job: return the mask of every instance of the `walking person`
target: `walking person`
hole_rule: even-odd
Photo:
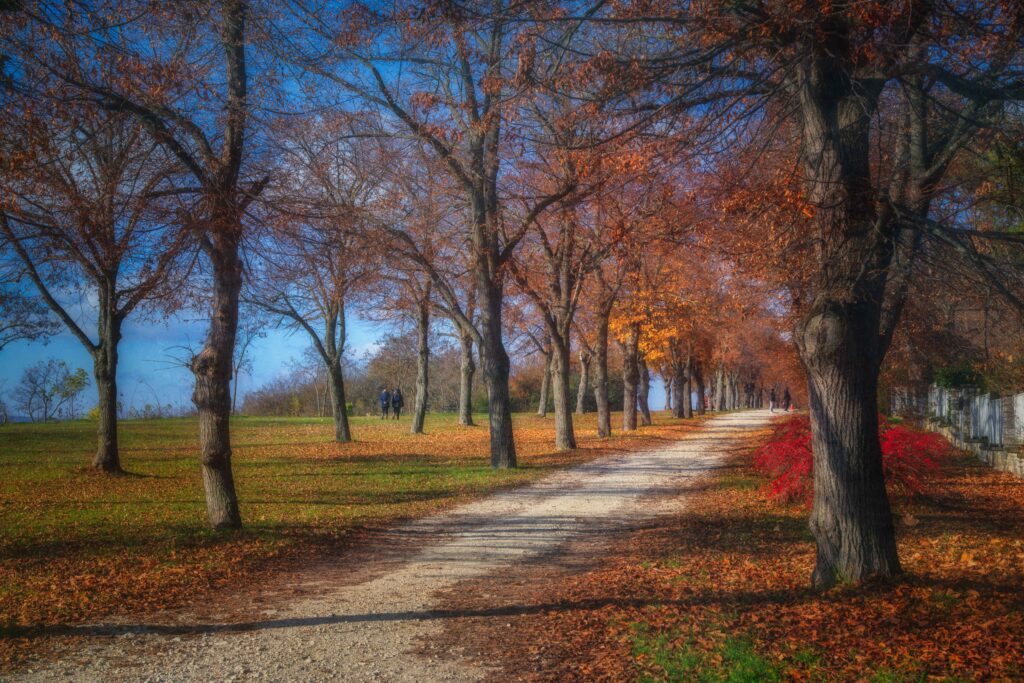
[[[381,419],[387,419],[392,400],[392,394],[385,388],[381,393],[379,397],[381,412]]]
[[[773,387],[771,390],[769,399],[770,407],[770,412],[774,413],[776,405],[777,399],[776,389]]]
[[[401,411],[404,406],[404,398],[399,388],[395,388],[391,395],[391,405],[394,419],[399,419]]]
[[[791,396],[787,386],[784,390],[783,397],[784,410],[788,413],[791,409]]]

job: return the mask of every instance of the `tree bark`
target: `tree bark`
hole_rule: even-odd
[[[580,379],[577,390],[576,407],[575,414],[582,415],[586,413],[586,395],[591,382],[590,375],[591,353],[580,349],[578,356],[580,364]]]
[[[343,374],[341,364],[341,355],[340,352],[328,366],[328,381],[332,404],[335,429],[335,441],[341,443],[347,443],[352,440],[348,418]]]
[[[573,426],[570,385],[570,350],[568,345],[554,340],[552,347],[551,363],[549,373],[554,402],[556,429],[556,450],[569,450],[577,447]]]
[[[697,402],[697,411],[698,415],[703,415],[706,413],[705,400],[705,391],[706,389],[704,381],[703,370],[701,363],[694,363],[693,373],[696,382]]]
[[[683,417],[689,419],[693,417],[693,365],[692,356],[687,355],[686,363],[684,367],[683,400]]]
[[[797,326],[795,340],[807,373],[813,449],[814,504],[810,524],[817,550],[812,582],[816,587],[829,587],[840,581],[860,581],[874,577],[889,577],[900,573],[892,516],[885,487],[878,431],[877,402],[878,376],[886,348],[880,328],[886,297],[886,280],[894,251],[892,218],[886,218],[872,188],[871,120],[882,91],[871,81],[854,82],[849,78],[847,45],[840,26],[829,45],[798,71],[803,147],[803,171],[808,200],[814,207],[815,230],[822,236],[814,297]]]
[[[476,368],[473,356],[473,337],[465,332],[460,332],[461,361],[460,374],[459,421],[461,425],[471,426],[474,424],[472,414],[472,401],[473,379]]]
[[[545,353],[545,359],[537,411],[536,412],[537,416],[542,417],[546,417],[548,404],[552,371],[552,353]]]
[[[98,394],[97,452],[93,460],[93,466],[102,471],[115,474],[123,472],[119,457],[117,401],[117,386],[118,344],[121,336],[120,321],[115,312],[108,312],[101,317],[100,344],[93,351],[94,373]]]
[[[716,411],[724,411],[726,407],[725,369],[720,365],[716,371],[716,388],[715,392],[716,396],[716,400],[715,407]]]
[[[597,320],[597,337],[595,347],[595,362],[594,392],[597,414],[597,428],[598,436],[604,438],[611,436],[611,426],[608,383],[608,349],[609,327],[609,315],[602,310]]]
[[[638,358],[639,326],[632,323],[625,341],[622,345],[623,361],[623,416],[622,427],[623,431],[632,431],[637,429],[637,413],[638,375],[637,362]]]
[[[665,410],[671,412],[673,409],[673,384],[671,376],[669,377],[663,377],[663,385],[665,396]]]
[[[416,393],[413,418],[410,431],[414,434],[422,434],[424,430],[424,425],[428,402],[429,378],[429,339],[430,317],[430,304],[429,295],[426,299],[420,302],[417,319],[417,331],[418,339]]]
[[[638,395],[638,401],[641,425],[648,426],[652,424],[651,413],[649,407],[650,377],[650,372],[645,360],[641,355],[638,359],[638,374],[639,378]]]
[[[191,368],[195,378],[193,401],[198,410],[201,463],[209,523],[216,529],[238,528],[242,525],[231,465],[230,423],[232,361],[238,321],[239,295],[242,282],[242,264],[238,251],[240,230],[237,221],[221,226],[210,234],[207,252],[212,262],[213,278],[213,309],[206,341],[202,350],[192,359]]]
[[[891,576],[900,572],[892,516],[885,487],[878,430],[876,350],[871,341],[872,333],[877,340],[877,311],[871,302],[840,302],[831,300],[813,307],[800,325],[798,343],[807,369],[814,458],[814,504],[810,525],[817,543],[817,557],[812,579],[814,586],[827,587],[839,581],[860,581],[876,576]]]
[[[513,468],[517,465],[512,426],[511,399],[509,389],[510,362],[503,343],[501,318],[502,296],[501,287],[495,285],[485,278],[479,278],[477,283],[480,302],[483,371],[488,390],[490,441],[492,467],[500,469]]]

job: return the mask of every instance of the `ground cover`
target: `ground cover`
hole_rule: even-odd
[[[129,476],[111,477],[94,472],[88,465],[94,446],[94,425],[86,421],[37,425],[8,425],[0,430],[0,620],[0,656],[12,661],[37,627],[180,605],[233,585],[256,581],[285,566],[315,561],[342,549],[365,529],[427,514],[506,487],[531,481],[551,471],[619,449],[644,447],[692,431],[697,423],[656,416],[657,425],[628,436],[596,439],[594,415],[578,418],[581,448],[564,454],[553,451],[553,419],[517,414],[515,428],[522,468],[512,471],[494,471],[488,466],[487,427],[461,427],[451,415],[431,415],[427,435],[408,435],[408,423],[354,418],[355,444],[334,444],[330,419],[237,418],[234,423],[235,471],[246,528],[241,532],[215,533],[207,529],[195,443],[196,422],[190,419],[127,421],[122,426],[122,457]]]
[[[508,615],[500,621],[470,616],[449,620],[448,636],[473,647],[475,659],[500,663],[511,680],[542,681],[830,681],[1021,680],[1024,667],[1024,482],[960,456],[946,457],[929,477],[926,496],[914,500],[897,496],[898,539],[906,576],[891,585],[842,586],[821,594],[807,588],[814,555],[805,505],[772,500],[770,483],[752,467],[753,445],[693,492],[692,504],[683,512],[620,538],[590,568],[526,567],[488,609]],[[466,586],[448,596],[448,607],[461,615],[480,606]]]

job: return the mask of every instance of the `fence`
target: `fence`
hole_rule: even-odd
[[[1008,471],[1024,477],[1024,393],[1008,396],[1003,396],[979,391],[972,387],[953,389],[933,386],[928,390],[927,403],[927,413],[929,422],[933,428],[943,433],[957,447],[975,452],[981,459],[999,469]]]

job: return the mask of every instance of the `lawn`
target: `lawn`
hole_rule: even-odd
[[[315,560],[342,549],[360,530],[436,511],[504,487],[525,483],[554,470],[615,450],[645,446],[695,428],[696,421],[679,421],[657,414],[656,425],[629,436],[596,439],[594,414],[577,419],[581,448],[569,453],[553,452],[553,419],[517,414],[514,423],[521,468],[496,472],[489,467],[487,427],[460,427],[452,415],[429,415],[427,435],[410,435],[408,419],[397,422],[361,417],[353,418],[354,444],[335,444],[330,419],[236,418],[233,422],[234,468],[245,528],[242,532],[214,533],[206,527],[194,419],[124,421],[121,430],[122,459],[129,476],[113,477],[96,473],[89,465],[95,442],[95,426],[87,421],[44,424],[13,424],[0,428],[0,618],[6,636],[0,640],[0,655],[8,659],[34,627],[93,619],[116,613],[176,606],[228,585],[254,581],[281,567]]]

